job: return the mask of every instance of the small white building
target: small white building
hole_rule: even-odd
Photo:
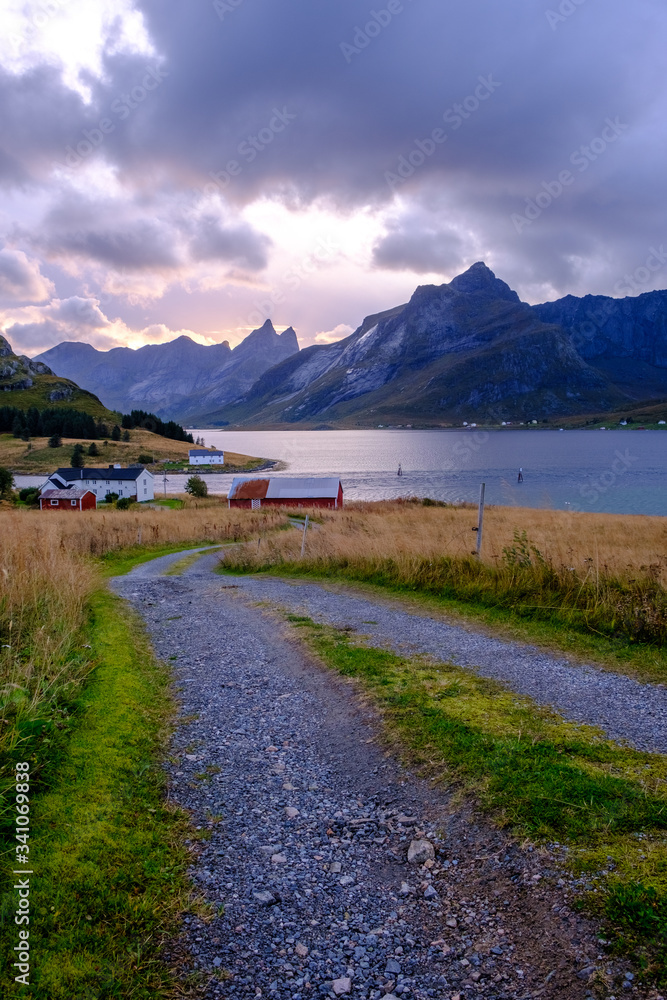
[[[213,449],[189,449],[189,464],[192,465],[223,465],[225,461],[224,451]]]
[[[98,500],[103,500],[107,493],[117,493],[119,497],[134,497],[139,502],[154,500],[154,476],[142,466],[126,468],[116,464],[105,468],[60,468],[49,477],[42,490],[51,489],[88,488]]]

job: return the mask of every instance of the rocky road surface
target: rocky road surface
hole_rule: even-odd
[[[209,976],[205,999],[267,997],[284,1000],[346,996],[360,1000],[443,998],[447,1000],[557,1000],[584,1000],[588,997],[660,997],[638,985],[627,963],[609,960],[594,924],[572,911],[573,886],[548,851],[522,847],[460,807],[453,808],[446,790],[434,789],[405,770],[384,748],[378,720],[349,683],[316,665],[275,617],[255,604],[270,597],[255,581],[216,576],[211,571],[218,557],[209,553],[179,576],[160,576],[182,553],[141,566],[112,584],[143,615],[158,655],[172,663],[182,718],[174,738],[169,772],[172,798],[190,812],[202,838],[193,842],[192,877],[217,914],[211,922],[186,917],[183,939],[166,958]],[[286,604],[273,593],[273,604]]]

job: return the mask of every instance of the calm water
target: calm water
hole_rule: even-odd
[[[289,467],[276,475],[340,475],[347,499],[369,500],[412,495],[450,501],[477,501],[481,481],[487,484],[487,502],[494,504],[623,513],[667,515],[667,431],[513,431],[509,432],[386,430],[332,431],[194,431],[193,435],[204,437],[206,444],[245,454],[283,460]],[[207,476],[210,493],[227,493],[232,477],[225,475]],[[182,492],[187,476],[170,476],[167,480],[167,492]],[[44,479],[16,476],[17,485],[40,484]],[[523,467],[524,483],[517,485],[518,468]],[[400,462],[405,474],[399,478],[396,473]],[[156,484],[156,493],[164,488],[161,479]]]
[[[514,431],[508,432],[387,430],[270,432],[194,430],[193,434],[204,437],[206,444],[252,455],[282,459],[289,468],[278,475],[341,475],[346,498],[367,500],[412,495],[450,501],[477,501],[481,482],[486,482],[488,503],[623,513],[667,514],[667,431]],[[524,483],[517,485],[518,468],[523,467]],[[220,483],[214,490],[226,493],[227,484]],[[405,474],[399,478],[396,473],[400,462]]]

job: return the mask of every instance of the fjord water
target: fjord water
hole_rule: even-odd
[[[314,476],[335,475],[342,478],[346,499],[377,500],[410,495],[454,502],[478,500],[480,483],[486,482],[487,503],[617,513],[667,515],[667,430],[562,431],[524,430],[486,432],[473,429],[462,431],[379,429],[369,430],[299,431],[193,431],[194,436],[202,436],[208,445],[246,454],[282,460],[288,468],[272,475]],[[227,492],[232,477],[220,476],[207,478],[210,492]],[[166,488],[173,491],[183,488],[185,477],[170,476]],[[517,484],[518,469],[523,468],[524,483]],[[404,476],[396,475],[400,462]]]

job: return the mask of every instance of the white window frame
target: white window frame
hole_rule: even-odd
[[[59,504],[59,500],[55,499],[51,499],[50,501],[50,505],[53,506],[58,506]]]
[[[78,506],[78,501],[75,499],[70,501],[72,507],[73,506]]]

